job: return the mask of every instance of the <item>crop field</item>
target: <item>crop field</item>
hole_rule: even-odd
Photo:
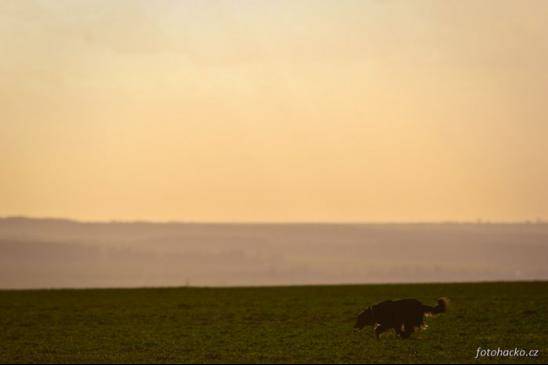
[[[548,348],[548,282],[523,282],[517,283],[375,285],[232,288],[187,288],[0,291],[0,363],[46,362],[77,363],[101,362],[128,363],[164,362],[175,363],[325,363],[389,363],[393,362],[416,363],[518,362],[541,363]],[[370,326],[361,331],[352,330],[356,315],[367,306],[386,299],[414,297],[432,306],[441,295],[451,300],[448,313],[427,319],[429,328],[404,341],[389,331],[376,341]],[[478,347],[485,349],[511,349],[538,350],[538,357],[486,357],[476,359]]]

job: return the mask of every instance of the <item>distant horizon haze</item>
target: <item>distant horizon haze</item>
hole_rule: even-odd
[[[106,224],[111,223],[130,224],[134,223],[153,224],[202,224],[206,225],[215,224],[280,224],[282,225],[301,224],[305,225],[310,224],[328,225],[332,224],[351,225],[387,225],[426,224],[495,224],[548,224],[548,220],[540,217],[530,219],[516,220],[492,220],[480,218],[467,220],[422,220],[416,221],[408,220],[378,221],[370,220],[352,221],[348,220],[334,221],[306,220],[285,221],[281,220],[223,220],[215,221],[184,219],[166,219],[162,220],[144,219],[81,219],[68,217],[46,216],[38,216],[18,215],[10,215],[0,216],[0,220],[16,220],[20,219],[24,220],[43,221],[65,221],[86,224]]]
[[[92,222],[85,223],[68,220],[41,220],[25,218],[0,219],[0,289],[92,287],[187,286],[236,286],[416,282],[515,281],[548,280],[546,261],[548,254],[548,224],[513,223],[502,224],[454,223],[380,224],[274,224],[214,223]]]

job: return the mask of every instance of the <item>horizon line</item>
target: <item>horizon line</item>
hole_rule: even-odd
[[[185,224],[208,225],[417,225],[440,224],[457,224],[496,225],[529,224],[548,224],[548,221],[543,218],[516,220],[492,220],[480,218],[473,220],[449,220],[399,221],[328,221],[316,220],[286,221],[266,220],[248,221],[244,220],[222,221],[191,220],[175,219],[160,220],[148,219],[81,219],[64,217],[46,216],[10,215],[0,216],[0,220],[14,220],[18,219],[23,220],[46,221],[62,221],[83,224]]]

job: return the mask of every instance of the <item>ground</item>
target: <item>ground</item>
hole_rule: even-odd
[[[0,363],[48,362],[77,363],[137,362],[206,363],[239,362],[330,363],[397,362],[414,363],[525,362],[544,363],[548,342],[548,282],[518,283],[379,285],[327,286],[252,288],[198,288],[0,291]],[[449,312],[427,320],[429,328],[407,340],[400,340],[391,331],[376,341],[369,326],[359,333],[352,330],[356,315],[366,306],[385,299],[413,297],[433,306],[440,295],[451,299]],[[475,359],[478,347],[485,349],[539,349],[540,358],[491,358]]]

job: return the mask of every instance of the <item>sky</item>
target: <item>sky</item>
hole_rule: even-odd
[[[0,216],[62,217],[85,220],[164,220],[242,222],[410,222],[433,221],[520,221],[548,219],[548,1],[297,1],[52,1],[2,0],[0,4]]]

